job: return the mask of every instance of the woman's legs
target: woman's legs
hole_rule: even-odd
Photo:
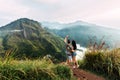
[[[77,60],[75,58],[75,63],[77,69],[79,66]]]
[[[73,60],[74,66],[72,66],[78,68],[78,64],[76,58],[76,56],[73,56]]]
[[[73,56],[73,68],[75,68],[75,56]]]

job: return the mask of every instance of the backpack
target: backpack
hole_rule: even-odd
[[[67,44],[66,46],[66,50],[71,53],[72,53],[72,49],[70,45]]]

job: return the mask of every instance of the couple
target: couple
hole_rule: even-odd
[[[68,35],[67,35],[64,40],[64,41],[66,44],[66,51],[67,57],[67,61],[66,61],[68,65],[72,64],[70,63],[73,62],[73,68],[78,68],[79,66],[76,60],[76,50],[77,48],[76,43],[73,39],[71,44],[70,40],[68,39]]]

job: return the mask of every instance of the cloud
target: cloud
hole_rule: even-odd
[[[22,32],[24,30],[3,30],[5,31],[0,31],[1,32],[8,32],[6,33],[10,32],[14,33],[15,32]]]
[[[61,1],[59,0],[34,0],[40,3],[47,4],[55,4]]]
[[[13,21],[11,20],[16,20],[17,18],[24,17],[28,14],[29,10],[30,10],[29,7],[24,6],[20,4],[18,4],[20,3],[16,1],[18,0],[0,0],[0,16],[2,20],[1,22],[0,20],[0,25],[2,26],[8,23],[9,22]]]
[[[9,14],[10,13],[14,15],[18,15],[25,14],[28,12],[29,8],[24,6],[20,6],[22,5],[18,3],[14,0],[8,0],[10,1],[6,0],[1,0],[0,3],[0,12],[8,13]]]
[[[120,18],[120,14],[119,16],[120,12],[120,8],[115,8],[113,9],[99,13],[100,14],[93,15],[87,18],[90,19],[87,21],[92,21],[90,22],[95,23],[99,25],[110,27],[116,27],[120,28],[120,23],[119,25]]]
[[[11,21],[23,17],[31,18],[40,21],[49,21],[66,22],[64,23],[72,22],[78,20],[80,20],[90,22],[97,24],[102,24],[110,26],[119,26],[120,24],[120,23],[116,21],[119,20],[120,17],[119,16],[120,12],[119,11],[120,4],[119,6],[120,1],[118,0],[0,0],[0,16],[2,20],[1,22],[0,20],[0,25],[6,24]]]

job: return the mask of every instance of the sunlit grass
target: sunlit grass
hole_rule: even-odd
[[[86,52],[85,57],[82,63],[81,62],[81,67],[85,68],[86,69],[91,70],[93,71],[101,74],[112,80],[120,80],[120,50],[118,49],[115,49],[111,50],[107,50],[103,51],[99,50],[93,51],[95,50]]]
[[[46,58],[38,59],[40,58],[31,60],[26,58],[24,60],[20,60],[13,58],[13,54],[14,50],[8,50],[3,58],[0,58],[0,80],[69,80],[73,79],[72,72],[70,68],[66,66],[58,64],[54,64],[51,60],[51,59],[44,57]]]

